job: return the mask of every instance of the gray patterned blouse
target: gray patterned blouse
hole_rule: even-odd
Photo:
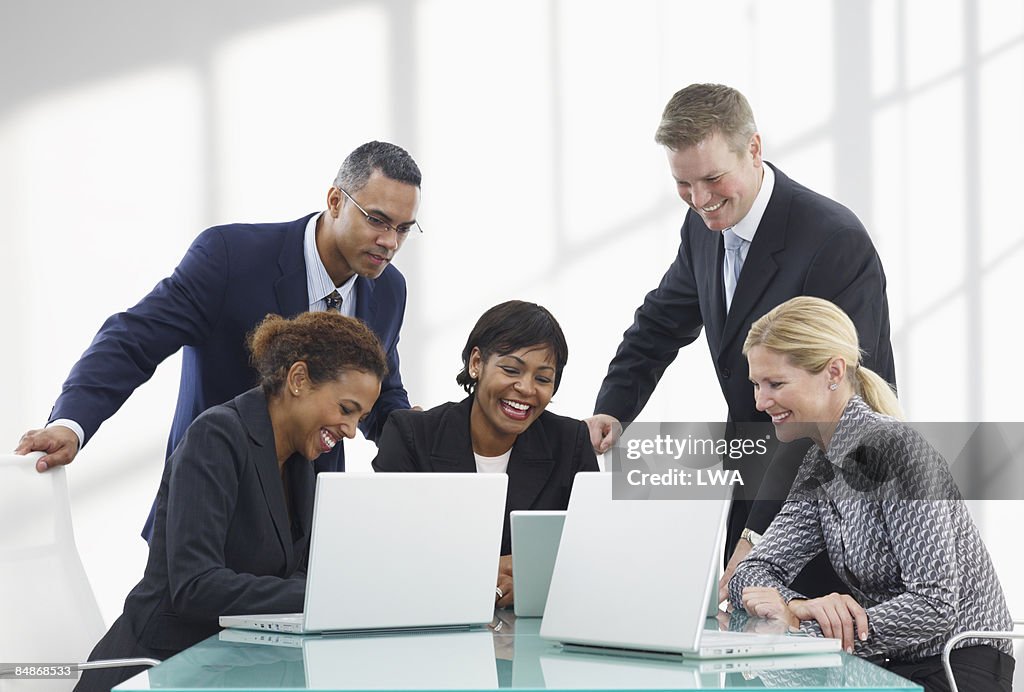
[[[969,630],[1004,630],[1012,627],[1004,596],[988,552],[944,460],[917,431],[894,419],[877,413],[856,395],[848,404],[824,453],[815,445],[807,452],[786,502],[759,543],[737,569],[728,587],[732,606],[741,608],[741,592],[747,586],[776,587],[786,601],[804,597],[787,586],[809,560],[824,550],[838,574],[869,618],[869,639],[856,642],[854,652],[859,656],[912,660],[940,654],[946,641],[954,634]],[[1005,640],[966,639],[957,646],[991,645],[1010,655],[1012,646]],[[814,635],[822,635],[816,622],[803,622],[801,628]]]

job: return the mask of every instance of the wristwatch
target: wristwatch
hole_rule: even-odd
[[[762,539],[762,535],[748,528],[744,528],[741,534],[740,538],[749,542],[752,546],[756,546]]]

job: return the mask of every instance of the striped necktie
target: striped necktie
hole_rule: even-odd
[[[343,300],[337,290],[336,290],[324,298],[326,305],[325,311],[331,311],[340,312]]]

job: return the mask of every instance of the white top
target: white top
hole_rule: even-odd
[[[511,453],[511,448],[503,454],[495,457],[489,457],[474,453],[478,473],[506,473]]]

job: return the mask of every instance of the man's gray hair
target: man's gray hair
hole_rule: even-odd
[[[374,171],[379,171],[387,178],[419,187],[421,183],[421,175],[419,167],[408,152],[399,146],[387,142],[373,141],[359,146],[346,157],[339,170],[334,182],[334,186],[343,189],[352,195],[364,187]]]

